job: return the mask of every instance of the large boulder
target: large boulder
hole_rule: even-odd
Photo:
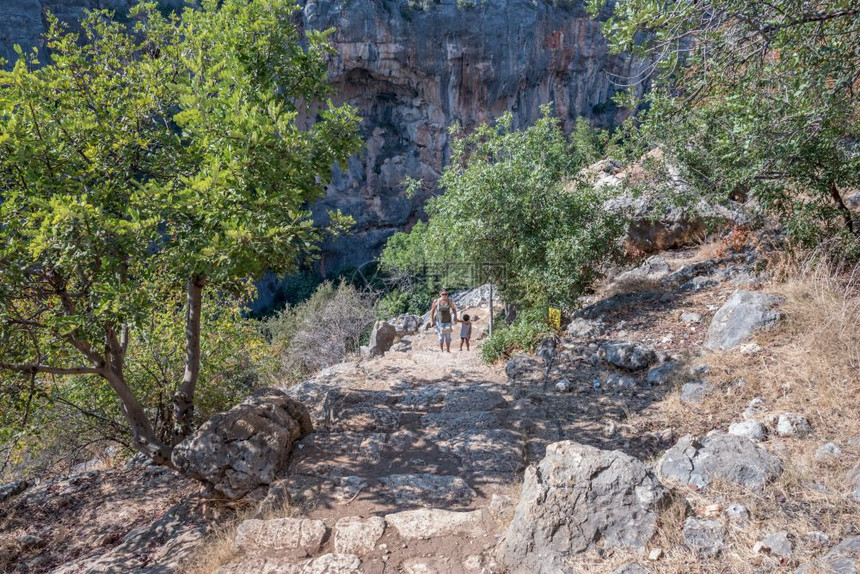
[[[402,314],[391,320],[390,323],[395,329],[395,333],[396,337],[402,337],[418,333],[423,322],[421,317],[413,314]]]
[[[845,539],[820,558],[811,563],[805,565],[798,569],[795,574],[814,574],[823,573],[846,574],[856,574],[860,573],[860,536],[853,536]]]
[[[711,350],[725,350],[734,348],[743,343],[757,331],[772,328],[781,317],[780,312],[773,308],[781,302],[780,298],[756,292],[736,291],[730,298],[715,314],[708,331],[705,347]]]
[[[397,331],[395,327],[386,321],[377,321],[374,326],[370,339],[368,347],[368,353],[370,357],[374,357],[381,356],[391,348],[397,335]]]
[[[671,478],[698,488],[707,487],[715,478],[759,490],[782,473],[782,464],[780,459],[770,453],[756,443],[745,437],[715,431],[700,439],[689,435],[682,437],[677,444],[667,451],[658,465],[658,474],[663,478]]]
[[[635,341],[607,341],[600,346],[600,352],[604,355],[607,362],[617,367],[632,371],[644,369],[657,361],[657,356],[653,349],[646,345]]]
[[[230,499],[237,499],[262,486],[268,485],[275,480],[277,471],[284,465],[295,443],[312,431],[311,419],[305,406],[276,389],[262,389],[225,413],[216,414],[193,434],[175,447],[172,456],[172,463],[191,476],[208,483],[220,495]]]
[[[544,459],[536,466],[529,467],[526,471],[520,500],[499,552],[499,558],[512,572],[549,573],[564,572],[566,558],[598,545],[612,547],[627,547],[644,550],[655,531],[660,512],[668,502],[668,492],[641,462],[619,451],[607,451],[569,441],[563,441],[548,445]]]

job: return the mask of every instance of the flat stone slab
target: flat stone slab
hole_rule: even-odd
[[[214,574],[247,574],[251,573],[258,574],[304,574],[304,568],[308,561],[306,560],[299,563],[292,562],[287,559],[266,557],[268,558],[242,558],[235,560],[223,565],[216,570]]]
[[[385,516],[386,524],[390,527],[394,528],[403,539],[409,540],[448,536],[482,537],[488,534],[484,525],[484,513],[480,510],[465,512],[457,512],[438,509],[421,509],[390,514]]]
[[[782,473],[782,464],[780,459],[747,438],[715,431],[700,439],[689,435],[681,438],[675,446],[668,450],[658,465],[658,472],[661,477],[676,479],[683,483],[702,488],[707,486],[716,478],[758,490]]]
[[[478,387],[467,387],[453,390],[445,394],[443,412],[484,411],[489,411],[496,408],[503,408],[507,406],[507,402],[499,391]]]
[[[299,557],[304,557],[312,555],[319,551],[326,533],[325,524],[320,520],[289,518],[262,520],[255,519],[245,520],[239,524],[234,542],[235,550],[248,554],[259,553],[277,553],[284,556]]]
[[[458,457],[469,470],[497,473],[514,473],[523,466],[522,445],[522,436],[517,432],[505,429],[472,429],[455,435],[447,440],[438,440],[437,444],[440,450]]]
[[[338,520],[333,529],[335,551],[341,553],[361,555],[373,550],[377,542],[384,532],[385,528],[385,520],[381,517],[375,516],[364,519],[360,517],[345,517]]]
[[[379,480],[386,488],[386,494],[393,497],[397,504],[405,506],[413,505],[430,506],[468,506],[476,495],[475,491],[460,477],[445,475],[437,475],[429,474],[397,474],[383,477]]]

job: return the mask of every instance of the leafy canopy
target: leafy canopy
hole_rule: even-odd
[[[51,59],[38,63],[36,54],[21,55],[11,71],[0,75],[0,369],[30,376],[91,374],[103,377],[117,394],[140,447],[149,444],[164,459],[167,452],[154,436],[151,425],[125,377],[131,331],[147,331],[152,315],[174,300],[162,292],[187,293],[185,378],[182,385],[183,401],[192,401],[200,362],[199,337],[202,289],[246,295],[262,270],[292,271],[299,257],[314,251],[323,231],[311,222],[307,205],[321,195],[332,166],[358,149],[357,118],[352,109],[327,103],[326,59],[331,51],[324,32],[299,33],[291,21],[297,8],[286,0],[203,0],[198,8],[164,17],[152,3],[141,3],[131,11],[131,29],[104,11],[93,11],[82,20],[80,33],[71,32],[52,15],[46,41]],[[331,231],[341,229],[347,220],[333,213]]]
[[[393,235],[382,255],[382,261],[387,267],[419,273],[426,265],[444,269],[460,262],[468,263],[472,269],[491,264],[494,273],[500,275],[502,293],[508,302],[539,306],[546,303],[571,304],[592,280],[602,264],[615,254],[620,229],[619,222],[602,208],[602,195],[588,186],[564,186],[586,162],[595,158],[595,148],[605,137],[596,137],[581,119],[573,141],[566,137],[549,106],[545,106],[536,124],[524,130],[514,130],[512,114],[504,114],[495,126],[483,125],[467,136],[454,130],[451,159],[440,180],[444,192],[427,203],[428,222],[414,225],[410,233]]]
[[[691,182],[716,197],[753,197],[764,211],[780,216],[795,239],[810,243],[841,228],[858,232],[842,200],[842,191],[860,186],[860,96],[860,8],[852,0],[750,2],[742,0],[711,0],[703,2],[657,2],[653,0],[620,0],[614,3],[614,14],[603,26],[614,51],[630,50],[649,65],[642,75],[627,81],[651,81],[652,89],[646,98],[641,134],[648,148],[659,144],[679,160]],[[588,7],[596,17],[604,6],[603,0],[591,0]]]

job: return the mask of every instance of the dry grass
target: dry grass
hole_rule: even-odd
[[[730,573],[791,572],[826,552],[828,546],[821,546],[806,534],[817,531],[827,534],[831,546],[860,531],[860,511],[850,495],[846,477],[860,455],[860,267],[847,267],[815,253],[799,260],[781,259],[768,270],[779,279],[767,290],[785,299],[780,307],[785,317],[778,328],[755,337],[763,351],[752,356],[733,351],[705,354],[694,361],[711,365],[707,378],[718,390],[710,399],[695,407],[681,403],[675,391],[656,407],[658,419],[676,429],[676,437],[685,434],[702,435],[713,429],[727,430],[728,424],[742,420],[741,414],[754,396],[766,399],[766,411],[759,417],[773,433],[764,446],[783,460],[784,471],[777,481],[757,493],[725,483],[714,483],[702,492],[676,485],[674,492],[691,505],[687,515],[702,515],[709,507],[740,503],[748,508],[752,519],[743,524],[731,524],[724,515],[707,516],[726,524],[725,550],[715,559],[702,559],[684,547],[682,531],[685,516],[677,502],[662,519],[648,550],[659,547],[665,552],[658,562],[649,562],[645,556],[618,549],[576,561],[583,572],[610,572],[624,563],[635,561],[658,573]],[[775,437],[775,418],[786,411],[806,415],[815,432],[805,439]],[[753,551],[754,544],[769,533],[786,530],[795,548],[789,560]],[[816,448],[829,441],[842,448],[842,455],[825,461],[814,458]],[[695,257],[708,259],[720,244],[701,246]]]

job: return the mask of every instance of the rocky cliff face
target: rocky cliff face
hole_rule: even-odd
[[[338,207],[353,215],[358,223],[356,233],[328,247],[323,264],[323,272],[348,264],[360,264],[379,252],[387,237],[420,218],[423,201],[432,193],[448,156],[448,127],[457,120],[466,128],[493,120],[507,110],[513,113],[516,126],[526,126],[538,119],[541,105],[551,102],[568,129],[579,115],[588,117],[598,125],[609,126],[624,118],[610,101],[618,88],[610,80],[635,74],[638,65],[625,56],[610,55],[598,21],[591,20],[580,1],[557,7],[543,0],[489,0],[469,8],[453,0],[439,0],[423,8],[407,0],[310,0],[303,5],[302,24],[308,29],[336,28],[333,39],[338,54],[332,59],[331,76],[339,100],[353,104],[364,119],[366,152],[338,171],[325,199],[318,204],[317,211]],[[411,200],[402,195],[404,176],[424,180],[424,190]]]
[[[409,226],[421,216],[421,206],[432,192],[448,156],[448,127],[457,120],[467,129],[481,122],[491,121],[506,111],[512,112],[517,126],[529,125],[538,117],[540,105],[552,102],[566,126],[571,128],[576,117],[582,115],[605,127],[622,119],[610,100],[618,88],[610,80],[634,75],[638,66],[625,56],[610,55],[598,23],[590,19],[580,1],[519,0],[483,0],[470,7],[462,0],[403,0],[303,0],[297,23],[307,29],[336,28],[332,38],[338,54],[332,58],[331,75],[337,101],[352,103],[364,119],[365,152],[336,169],[326,197],[314,207],[321,219],[327,209],[340,208],[358,221],[354,233],[327,246],[320,270],[325,274],[346,265],[360,265],[377,254],[390,234]],[[13,43],[32,47],[44,29],[43,14],[47,8],[65,20],[75,20],[85,8],[127,9],[134,0],[0,0],[0,57],[11,59]],[[409,200],[403,193],[403,179],[407,175],[424,181],[424,189]],[[181,0],[161,0],[166,5],[181,4]]]

